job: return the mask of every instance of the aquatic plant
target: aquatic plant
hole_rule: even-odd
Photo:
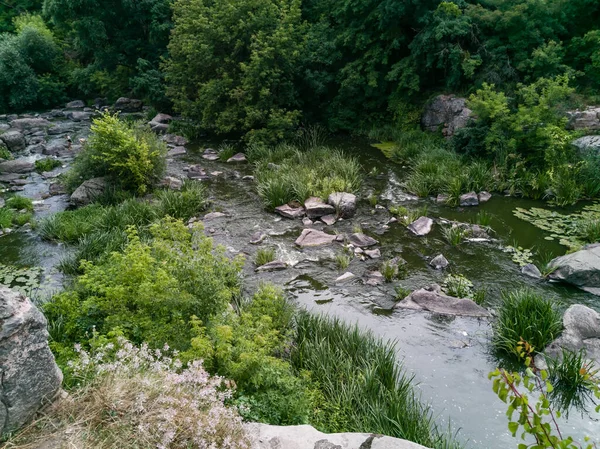
[[[402,286],[402,285],[398,284],[394,289],[395,290],[396,298],[399,301],[404,299],[412,293],[412,290],[409,289]]]
[[[489,213],[484,210],[480,210],[482,211],[479,211],[475,219],[475,224],[477,224],[481,226],[488,227],[490,226],[492,217]]]
[[[524,248],[514,243],[514,245],[509,245],[503,248],[504,252],[512,254],[512,260],[517,264],[522,267],[533,262],[533,253],[532,249]]]
[[[39,173],[48,172],[56,168],[61,166],[62,164],[58,159],[50,158],[40,159],[35,161],[35,170]]]
[[[39,284],[42,271],[41,267],[19,267],[0,264],[0,285],[2,285],[19,291],[27,296],[31,296],[32,291],[39,287]]]
[[[225,162],[230,158],[236,154],[237,152],[236,148],[233,145],[225,143],[219,146],[218,151],[218,155],[219,159],[221,162]]]
[[[498,317],[493,326],[492,344],[497,352],[518,359],[517,345],[522,339],[538,351],[543,351],[545,347],[557,337],[563,329],[562,322],[562,317],[554,301],[545,298],[530,290],[524,289],[504,294],[498,313]]]
[[[313,425],[324,432],[360,432],[367,429],[371,432],[402,438],[433,448],[458,448],[457,444],[437,427],[430,408],[421,402],[411,386],[412,377],[406,374],[397,361],[393,344],[384,342],[355,326],[344,324],[338,319],[301,312],[296,316],[296,335],[291,357],[292,363],[297,370],[308,373],[312,381],[319,385],[323,396],[321,411]]]
[[[468,279],[464,276],[459,274],[460,275],[450,275],[446,276],[443,285],[444,292],[450,296],[460,298],[471,298],[473,291],[473,283]]]
[[[453,246],[457,246],[461,244],[468,234],[467,230],[459,226],[453,224],[452,226],[442,228],[442,233],[444,237],[449,244]]]
[[[387,260],[382,263],[380,267],[380,271],[384,278],[386,282],[391,282],[398,277],[399,273],[399,264],[394,260]]]
[[[578,222],[578,227],[577,232],[583,241],[587,243],[593,243],[600,242],[600,217],[595,219],[591,218],[583,219]]]
[[[336,254],[335,259],[336,264],[339,269],[341,270],[345,270],[350,264],[352,260],[352,258],[350,254],[346,251],[344,251],[344,252]]]
[[[274,261],[276,257],[276,251],[272,248],[260,248],[257,252],[255,259],[255,265],[258,267]]]

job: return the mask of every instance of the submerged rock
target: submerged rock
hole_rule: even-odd
[[[419,236],[424,236],[430,233],[432,229],[433,225],[433,220],[430,218],[422,216],[409,225],[408,229],[416,235]]]
[[[215,211],[217,212],[213,212],[206,214],[203,218],[203,220],[209,220],[221,218],[226,217],[226,214],[221,212]]]
[[[302,247],[309,247],[320,246],[330,244],[334,242],[337,236],[325,233],[325,232],[313,229],[304,229],[300,235],[295,242],[296,245]]]
[[[349,242],[353,245],[357,247],[362,248],[373,246],[380,243],[375,239],[362,233],[352,233],[348,238]]]
[[[600,314],[596,311],[590,308],[580,304],[569,306],[563,317],[563,322],[564,330],[561,336],[551,343],[546,349],[546,354],[553,357],[560,357],[563,349],[565,349],[576,352],[584,349],[586,352],[586,357],[600,362]]]
[[[286,218],[293,219],[303,217],[305,213],[305,208],[301,207],[294,208],[286,204],[285,205],[279,206],[275,208],[275,212],[282,216]]]
[[[574,285],[587,292],[600,296],[600,243],[589,245],[579,251],[553,259],[550,263],[550,267],[555,269],[548,277],[554,280],[559,280]]]
[[[47,322],[42,313],[22,294],[0,286],[0,380],[0,434],[15,430],[30,420],[42,406],[52,400],[59,391],[62,383],[62,374],[56,363],[48,345]]]
[[[447,138],[452,137],[457,130],[466,126],[470,117],[472,112],[466,105],[466,99],[449,95],[439,95],[430,103],[425,108],[421,120],[421,125],[424,130],[432,132],[436,132],[442,127],[442,134]]]
[[[306,215],[311,219],[319,218],[324,216],[331,215],[335,214],[335,209],[332,205],[327,204],[320,198],[315,197],[311,197],[305,201],[304,206],[306,210]]]
[[[490,315],[486,309],[478,305],[470,299],[455,298],[441,293],[439,286],[435,285],[430,287],[417,290],[413,292],[402,301],[396,304],[395,308],[419,310],[448,315],[474,317],[489,317]]]
[[[342,192],[335,192],[329,195],[327,203],[335,208],[339,217],[346,219],[354,216],[356,212],[356,196],[350,193]]]
[[[361,433],[349,433],[325,434],[318,431],[309,425],[287,426],[278,426],[255,423],[246,423],[244,427],[251,442],[250,449],[428,449],[423,446],[409,441],[375,434]]]
[[[173,190],[181,190],[182,186],[183,186],[183,182],[181,179],[171,176],[165,176],[161,181],[159,185]]]
[[[257,272],[278,271],[284,270],[288,268],[288,266],[285,262],[277,260],[276,260],[263,265],[256,268],[255,271]]]
[[[459,197],[459,202],[460,206],[465,207],[475,206],[479,205],[479,200],[478,195],[474,192],[470,192],[465,194],[464,194]]]
[[[428,264],[436,269],[442,269],[446,268],[449,264],[448,260],[445,258],[443,254],[440,254],[435,257]]]
[[[100,177],[98,178],[93,178],[82,183],[72,194],[70,198],[71,203],[76,206],[84,206],[93,202],[97,197],[102,195],[105,192],[107,185],[105,178]]]

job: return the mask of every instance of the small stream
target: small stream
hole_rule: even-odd
[[[343,249],[340,244],[300,250],[293,244],[303,228],[301,221],[292,221],[265,211],[251,181],[241,179],[252,171],[248,164],[236,165],[205,161],[200,156],[200,145],[188,147],[189,154],[169,162],[169,174],[185,176],[184,168],[190,164],[200,164],[212,176],[206,182],[213,202],[212,209],[224,212],[226,216],[205,221],[206,231],[232,255],[241,252],[248,255],[245,270],[245,289],[251,293],[261,281],[270,281],[284,287],[296,303],[316,313],[335,315],[371,331],[385,339],[395,340],[397,352],[407,371],[414,376],[423,399],[432,404],[434,413],[443,425],[448,425],[469,448],[507,449],[519,444],[508,433],[504,407],[492,391],[487,376],[499,363],[490,352],[489,340],[491,332],[490,320],[444,316],[405,310],[391,310],[395,302],[394,283],[377,286],[365,285],[362,281],[368,273],[378,269],[382,261],[399,255],[406,260],[408,269],[406,277],[398,282],[410,290],[441,282],[448,273],[466,275],[477,287],[487,289],[485,306],[494,311],[503,291],[528,287],[558,301],[564,307],[574,303],[582,303],[599,310],[600,298],[562,284],[552,284],[524,276],[502,247],[515,244],[541,252],[549,251],[558,256],[566,251],[557,242],[545,240],[545,232],[513,216],[514,207],[548,207],[539,202],[495,195],[489,202],[478,207],[465,209],[440,206],[429,200],[413,200],[402,190],[403,168],[390,162],[377,150],[364,142],[348,140],[336,143],[346,151],[358,157],[366,173],[356,217],[328,227],[321,223],[312,226],[330,232],[351,232],[357,224],[369,235],[380,241],[381,260],[353,260],[347,270],[339,271],[333,258]],[[427,204],[430,217],[437,221],[442,218],[471,223],[479,211],[484,210],[491,215],[497,241],[486,243],[467,243],[453,248],[443,238],[438,222],[426,238],[413,236],[401,223],[386,224],[391,216],[385,207],[392,204],[417,207]],[[0,237],[0,263],[43,266],[47,292],[60,286],[60,275],[54,267],[68,250],[64,246],[45,243],[32,230]],[[283,272],[254,273],[253,256],[261,245],[275,247],[279,258],[292,266]],[[585,435],[600,437],[600,425],[589,417],[572,412],[569,420],[562,424],[563,433],[579,438]],[[35,208],[38,217],[65,207],[64,197],[49,197]],[[47,181],[40,178],[20,193],[41,201]],[[451,262],[445,273],[428,266],[429,259],[441,253]],[[268,238],[259,246],[250,244],[251,236],[258,231],[268,234]],[[335,279],[346,271],[352,272],[356,279],[336,286]],[[373,193],[379,197],[380,206],[372,207],[367,199]]]

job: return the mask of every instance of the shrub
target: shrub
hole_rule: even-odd
[[[76,186],[84,180],[96,177],[106,176],[110,177],[113,183],[122,186],[124,189],[139,193],[145,193],[149,187],[159,180],[163,173],[165,168],[166,144],[157,137],[148,127],[135,123],[127,123],[121,120],[115,115],[105,112],[100,118],[94,119],[91,129],[92,133],[82,151],[77,157],[73,165],[73,169],[68,178],[68,183],[72,186]]]
[[[43,159],[37,160],[35,162],[35,168],[38,173],[47,172],[51,171],[55,168],[60,167],[62,164],[59,160],[51,158],[47,158]]]
[[[257,252],[255,259],[255,265],[258,267],[266,264],[271,262],[275,260],[276,256],[275,250],[272,248],[260,248]]]
[[[499,309],[498,318],[493,327],[494,332],[492,340],[492,344],[497,351],[513,357],[518,357],[517,346],[522,339],[538,351],[543,351],[545,347],[559,335],[562,330],[562,317],[553,301],[545,299],[539,295],[529,290],[519,290],[504,295]]]
[[[151,226],[150,233],[153,239],[145,244],[133,228],[129,228],[123,253],[113,252],[103,261],[96,264],[86,261],[81,262],[84,274],[76,279],[72,290],[56,295],[44,307],[48,321],[63,319],[68,323],[60,340],[56,344],[76,341],[83,342],[91,335],[93,329],[102,335],[117,331],[138,344],[145,340],[154,347],[159,347],[166,343],[175,348],[184,349],[189,346],[193,321],[197,319],[206,320],[214,314],[221,313],[239,292],[239,271],[243,262],[238,258],[231,260],[225,257],[223,248],[213,248],[212,241],[196,228],[195,232],[189,231],[183,223],[168,218]]]
[[[39,419],[11,440],[12,445],[18,446],[37,441],[60,439],[63,444],[73,447],[100,448],[117,447],[131,449],[142,447],[215,447],[226,449],[242,449],[250,447],[239,416],[234,409],[224,405],[232,395],[228,382],[221,378],[210,376],[199,361],[193,362],[182,370],[180,361],[171,358],[170,350],[150,350],[147,345],[135,346],[120,337],[117,342],[101,345],[89,353],[78,348],[78,356],[71,366],[74,376],[82,381],[77,388],[72,389],[68,398],[60,399]]]

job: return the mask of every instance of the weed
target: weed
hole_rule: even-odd
[[[7,147],[2,144],[1,146],[0,144],[0,160],[11,160],[13,159],[13,155],[12,154],[8,149]]]
[[[219,160],[222,162],[226,162],[226,161],[237,153],[236,149],[233,145],[229,144],[223,144],[219,147],[218,152]]]
[[[412,293],[412,291],[411,290],[406,288],[401,285],[397,285],[395,288],[396,298],[396,300],[400,301],[404,299]]]
[[[274,261],[276,257],[276,251],[272,248],[260,248],[257,252],[255,259],[255,265],[258,267]]]
[[[19,211],[24,210],[29,212],[33,212],[33,204],[31,199],[22,196],[16,195],[11,197],[6,200],[6,207],[12,209]]]
[[[350,264],[352,260],[352,258],[346,251],[344,252],[336,255],[335,258],[336,263],[337,267],[341,270],[345,270]]]
[[[10,228],[13,222],[14,217],[15,213],[14,211],[5,207],[1,208],[0,209],[0,230]]]
[[[187,180],[183,185],[181,191],[165,190],[159,191],[156,196],[158,200],[157,211],[159,216],[170,216],[178,219],[187,220],[195,216],[200,212],[206,209],[209,203],[207,199],[206,189],[201,183]]]
[[[475,219],[475,224],[486,227],[489,227],[491,222],[492,216],[487,212],[483,210],[479,211]]]
[[[395,260],[389,260],[383,262],[380,267],[380,271],[384,278],[386,282],[391,282],[398,277],[399,273],[398,264]]]
[[[459,226],[453,225],[450,227],[444,227],[442,231],[444,237],[451,246],[457,246],[461,244],[467,235],[467,231]]]
[[[481,305],[484,303],[487,293],[486,289],[482,288],[483,289],[475,290],[472,294],[472,299],[476,304]]]
[[[46,159],[35,160],[35,170],[39,173],[52,171],[53,169],[61,166],[63,164],[59,160],[52,158],[44,158]]]
[[[461,298],[471,298],[473,293],[473,283],[468,279],[462,275],[448,275],[444,281],[444,291],[450,296]]]
[[[578,227],[577,232],[581,237],[582,240],[587,243],[591,243],[600,242],[600,218],[595,219],[588,219],[582,220],[578,223]]]
[[[368,198],[369,204],[372,206],[370,207],[375,207],[378,203],[378,196],[375,194],[371,194]]]
[[[509,293],[504,295],[498,314],[498,318],[493,328],[494,332],[492,340],[492,344],[498,352],[518,358],[517,346],[520,341],[524,340],[538,351],[543,351],[545,347],[559,335],[562,330],[562,317],[554,302],[546,299],[532,291],[524,289]]]

